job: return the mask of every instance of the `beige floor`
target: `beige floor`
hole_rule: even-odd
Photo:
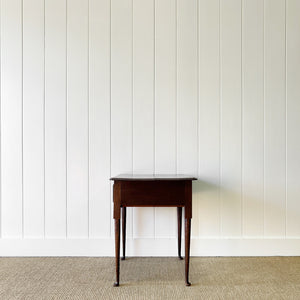
[[[180,261],[176,258],[129,258],[125,261],[121,261],[121,286],[116,288],[112,287],[114,279],[114,258],[77,258],[49,257],[47,258],[0,258],[0,299],[148,299],[296,299],[300,299],[300,257],[225,258],[192,258],[190,272],[191,287],[184,287],[184,261]]]

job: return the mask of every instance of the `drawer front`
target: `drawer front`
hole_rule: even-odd
[[[185,206],[185,181],[123,181],[121,185],[121,206]]]

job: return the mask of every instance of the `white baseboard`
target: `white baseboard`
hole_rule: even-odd
[[[212,238],[195,238],[191,240],[191,255],[194,256],[300,256],[300,238],[264,238],[243,238],[224,238],[220,239]],[[0,239],[0,256],[114,256],[114,240],[110,238],[88,239],[81,239]],[[126,253],[130,256],[177,256],[177,242],[175,238],[137,238],[127,240]],[[182,242],[182,254],[184,254],[184,239]]]

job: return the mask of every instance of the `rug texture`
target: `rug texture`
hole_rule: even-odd
[[[114,258],[76,257],[58,257],[28,258],[12,257],[10,258],[0,258],[0,299],[28,299],[32,300],[39,299],[131,299],[223,299],[300,299],[300,257],[192,257],[190,264],[190,279],[192,286],[186,287],[184,283],[184,262],[174,257],[170,258],[146,257],[148,258],[130,257],[120,263],[120,287],[113,287],[115,275],[114,268]]]

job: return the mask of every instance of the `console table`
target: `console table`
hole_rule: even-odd
[[[190,242],[190,236],[192,212],[192,181],[197,180],[195,177],[186,175],[148,175],[126,174],[122,174],[111,178],[114,182],[113,187],[113,200],[114,204],[113,217],[115,221],[115,248],[116,270],[116,280],[113,286],[119,286],[120,260],[120,228],[121,208],[122,210],[122,231],[123,253],[122,260],[125,260],[126,228],[126,207],[177,207],[178,231],[178,256],[181,260],[181,246],[182,208],[185,207],[185,280],[186,286],[190,286],[189,277]]]

